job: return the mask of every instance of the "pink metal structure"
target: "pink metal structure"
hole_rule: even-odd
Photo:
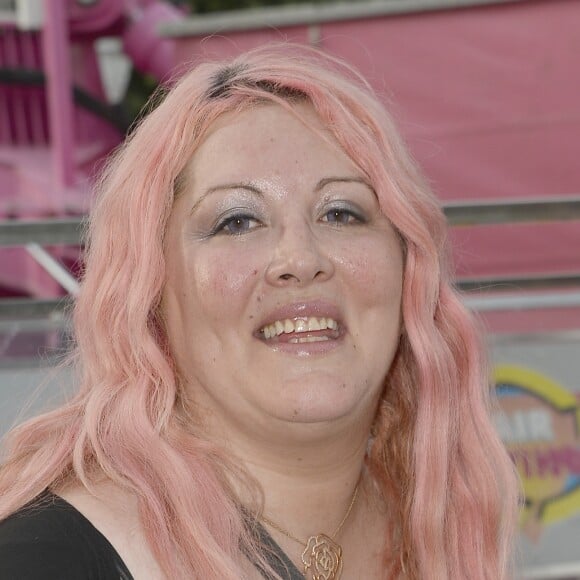
[[[105,118],[111,109],[107,104],[94,46],[95,39],[109,34],[123,37],[125,49],[137,68],[162,80],[173,67],[173,41],[161,38],[155,29],[159,24],[184,17],[182,13],[168,3],[155,0],[104,0],[82,3],[71,0],[45,0],[43,25],[39,30],[20,30],[14,21],[1,24],[0,49],[0,219],[24,219],[85,214],[89,205],[91,178],[104,158],[123,136],[123,132]],[[62,287],[40,267],[24,248],[14,247],[0,250],[0,295],[56,296],[63,293]],[[70,248],[55,248],[51,254],[66,262],[75,261],[78,252]],[[78,102],[92,104],[92,112]]]

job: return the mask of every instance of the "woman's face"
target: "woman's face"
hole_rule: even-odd
[[[397,234],[381,212],[375,194],[355,165],[332,138],[330,144],[310,129],[326,132],[310,105],[296,107],[304,123],[278,105],[261,105],[240,113],[224,115],[214,126],[188,164],[184,189],[175,204],[169,221],[166,242],[167,282],[162,303],[172,350],[189,393],[211,424],[246,430],[261,430],[282,422],[307,423],[371,420],[387,373],[395,353],[401,329],[402,250]]]

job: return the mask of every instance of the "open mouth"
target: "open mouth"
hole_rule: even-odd
[[[266,325],[259,330],[259,336],[262,340],[276,342],[301,343],[320,342],[337,339],[340,335],[340,327],[338,322],[334,319],[330,317],[296,317],[277,320]]]

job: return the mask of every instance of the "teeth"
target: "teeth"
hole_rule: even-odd
[[[295,327],[295,332],[304,332],[308,330],[308,322],[305,320],[296,320],[294,325]]]
[[[315,337],[309,336],[311,337],[291,338],[289,342],[297,344],[298,343],[308,343],[324,341],[329,340],[329,338],[325,336]]]
[[[279,320],[265,326],[261,330],[265,339],[271,339],[284,333],[289,334],[294,332],[299,333],[329,329],[332,330],[338,330],[338,324],[334,319],[327,317],[315,318],[317,317],[309,317],[305,319],[289,320],[291,319]],[[313,342],[323,340],[328,340],[328,337],[302,337],[293,339],[289,342]]]

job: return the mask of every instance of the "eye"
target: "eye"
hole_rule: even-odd
[[[364,218],[359,213],[352,210],[353,209],[339,208],[332,208],[325,213],[322,217],[322,221],[331,224],[340,226],[365,222]]]
[[[226,217],[217,224],[214,230],[216,234],[223,233],[227,235],[240,235],[248,232],[259,226],[259,221],[251,215],[237,214]]]

